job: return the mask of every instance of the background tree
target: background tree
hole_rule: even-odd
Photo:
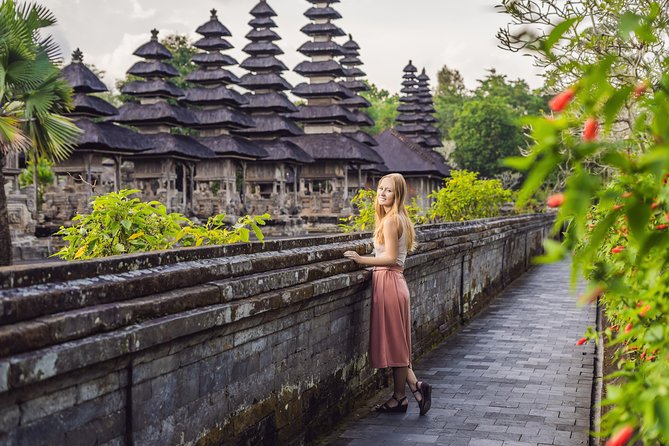
[[[519,148],[525,143],[525,137],[513,109],[499,97],[489,97],[482,99],[473,99],[466,102],[458,116],[457,121],[451,130],[451,136],[456,143],[456,147],[452,154],[452,158],[457,164],[458,168],[478,172],[485,178],[492,178],[506,169],[500,164],[500,160],[506,157],[520,154]]]
[[[39,31],[56,23],[55,17],[44,7],[30,4],[19,6],[12,0],[4,0],[0,6],[0,265],[11,264],[11,246],[3,170],[7,153],[29,150],[33,159],[62,160],[68,156],[80,131],[72,122],[59,114],[68,110],[71,104],[71,88],[60,76],[60,71],[56,63],[59,59],[59,49],[50,37],[42,38]]]
[[[377,135],[388,129],[395,125],[395,121],[398,114],[397,108],[399,105],[399,94],[390,94],[387,90],[379,89],[374,83],[368,83],[370,90],[360,94],[371,103],[371,107],[366,110],[367,114],[375,121],[375,125],[370,128],[363,128],[363,130],[373,136]]]
[[[467,98],[468,93],[464,84],[464,80],[458,70],[445,66],[438,72],[437,79],[438,80],[434,95],[435,110],[436,110],[435,116],[437,120],[437,127],[445,139],[452,139],[450,132],[455,123],[457,115]]]

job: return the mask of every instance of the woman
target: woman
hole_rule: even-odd
[[[390,399],[375,409],[381,412],[406,412],[408,403],[405,392],[407,382],[420,408],[420,415],[424,415],[431,408],[431,386],[425,382],[419,382],[411,368],[411,328],[409,306],[409,292],[403,273],[403,268],[407,253],[415,248],[415,232],[411,221],[405,208],[406,183],[402,175],[394,173],[383,177],[379,183],[375,205],[376,221],[374,236],[375,257],[361,256],[354,251],[345,251],[344,256],[362,265],[374,266],[372,281],[373,293],[370,326],[370,365],[375,368],[393,367],[394,392]]]

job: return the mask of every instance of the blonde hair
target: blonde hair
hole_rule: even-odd
[[[406,235],[407,250],[412,251],[416,248],[415,233],[414,227],[405,208],[405,201],[407,188],[405,179],[400,173],[393,173],[384,176],[379,180],[379,184],[386,179],[390,179],[393,185],[394,199],[392,208],[387,214],[383,205],[379,205],[378,198],[375,202],[375,225],[374,238],[377,243],[384,244],[384,239],[383,228],[386,218],[393,218],[397,221],[398,227],[402,227],[402,233]],[[402,236],[398,233],[398,238]]]

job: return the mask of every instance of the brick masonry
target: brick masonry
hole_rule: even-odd
[[[387,381],[387,375],[370,369],[367,360],[370,272],[341,257],[346,249],[371,252],[370,234],[352,234],[210,248],[188,249],[67,264],[57,263],[0,269],[0,444],[15,445],[91,444],[114,445],[306,444],[310,442],[351,410],[354,399],[369,395]],[[419,230],[420,249],[407,260],[406,275],[412,295],[414,350],[419,354],[427,351],[483,309],[497,293],[528,268],[530,257],[538,253],[553,221],[549,214],[427,226]]]

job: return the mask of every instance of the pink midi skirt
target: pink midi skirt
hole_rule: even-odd
[[[410,300],[409,291],[403,273],[403,269],[397,265],[389,267],[375,267],[372,276],[372,298],[370,328],[370,363],[373,368],[397,367],[410,366],[411,362],[411,343]]]

